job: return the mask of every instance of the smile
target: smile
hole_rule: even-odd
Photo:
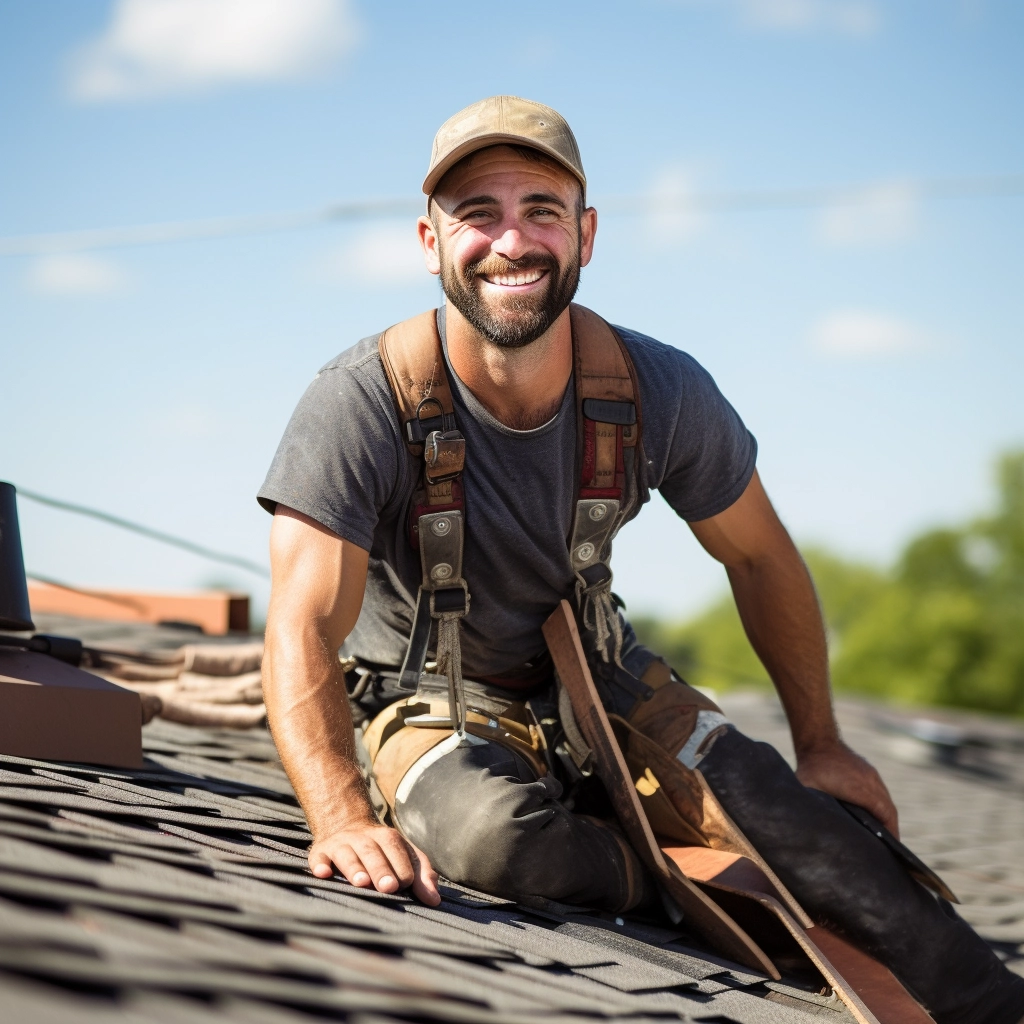
[[[483,279],[490,285],[505,288],[513,288],[528,287],[536,283],[548,274],[547,269],[535,269],[533,270],[526,270],[508,274],[482,275]]]

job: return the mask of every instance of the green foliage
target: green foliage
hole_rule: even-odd
[[[697,686],[722,690],[739,685],[770,685],[768,676],[747,641],[732,596],[725,596],[695,619],[681,624],[668,624],[655,619],[635,617],[631,620],[641,642],[660,654],[689,682]]]
[[[911,540],[891,571],[884,572],[814,549],[803,552],[816,582],[828,628],[835,688],[918,703],[932,703],[1024,715],[1024,450],[1003,456],[998,467],[999,501],[993,515],[955,529],[935,529]],[[768,685],[767,676],[747,642],[730,595],[687,623],[672,625],[649,619],[634,622],[641,639],[663,655],[694,684],[724,689],[740,685]]]

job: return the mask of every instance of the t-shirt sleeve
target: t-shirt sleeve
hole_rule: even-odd
[[[400,464],[401,437],[389,393],[383,392],[377,377],[384,378],[374,353],[349,363],[342,358],[321,370],[301,398],[289,422],[256,500],[272,514],[279,503],[306,514],[334,533],[369,551],[380,514],[395,494]]]
[[[711,518],[728,508],[743,494],[755,470],[757,442],[717,386],[711,375],[687,353],[650,341],[638,349],[639,362],[646,362],[646,386],[642,393],[644,422],[643,441],[648,464],[648,484],[659,491],[680,518],[692,522]]]

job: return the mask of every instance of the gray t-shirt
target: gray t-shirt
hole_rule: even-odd
[[[398,666],[404,657],[421,574],[418,555],[409,544],[407,527],[410,503],[423,464],[408,453],[374,336],[363,340],[324,366],[301,398],[283,437],[257,500],[271,513],[279,502],[305,514],[371,554],[363,609],[343,651],[377,664]],[[575,581],[567,543],[577,492],[575,397],[571,380],[557,415],[535,430],[517,431],[500,424],[478,401],[447,364],[458,426],[466,438],[467,454],[463,478],[466,524],[464,575],[470,587],[471,606],[462,628],[463,667],[467,675],[495,675],[515,668],[545,650],[541,626],[561,598],[573,598]],[[682,519],[697,522],[722,512],[741,496],[754,471],[757,444],[704,368],[684,352],[627,329],[619,328],[636,368],[643,422],[646,487],[658,490]],[[444,340],[444,307],[437,320]]]

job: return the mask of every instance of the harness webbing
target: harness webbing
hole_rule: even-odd
[[[466,460],[466,442],[458,428],[434,309],[388,329],[379,338],[379,352],[398,411],[407,448],[423,465],[410,510],[409,539],[421,556],[422,576],[408,650],[401,670],[400,686],[415,691],[425,664],[433,620],[437,622],[437,668],[448,677],[450,718],[460,736],[464,734],[466,717],[461,668],[460,621],[469,610],[469,589],[463,574],[465,514],[461,476]],[[612,573],[608,565],[613,537],[642,495],[640,452],[641,418],[635,371],[625,345],[615,329],[587,308],[574,304],[570,308],[577,421],[578,496],[569,541],[569,555],[576,582],[577,607],[584,627],[593,634],[594,644],[604,660],[621,665],[622,630],[611,592]]]

